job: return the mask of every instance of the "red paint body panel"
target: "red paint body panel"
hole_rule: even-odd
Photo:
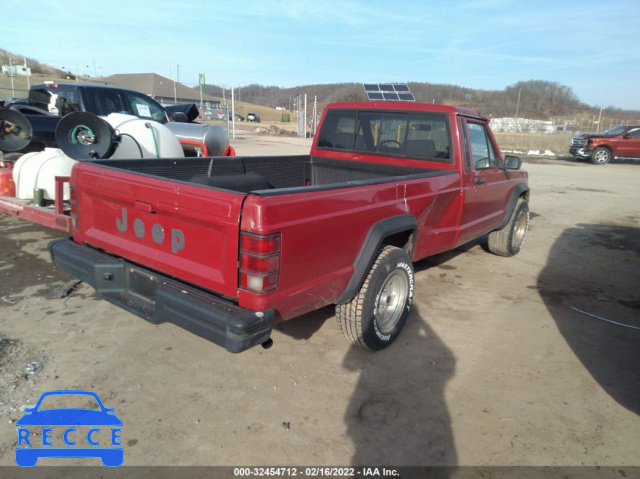
[[[429,178],[429,183],[422,179],[310,193],[265,197],[250,195],[244,205],[241,230],[263,234],[280,232],[282,236],[282,249],[279,286],[275,291],[261,295],[240,290],[239,306],[254,310],[273,308],[279,313],[279,319],[288,319],[336,302],[343,292],[354,271],[354,261],[372,226],[381,220],[410,213],[418,218],[419,241],[414,251],[414,260],[450,249],[457,236],[457,214],[461,197],[459,193],[460,175],[454,172],[450,175]]]

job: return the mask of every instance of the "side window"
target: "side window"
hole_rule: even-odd
[[[472,160],[476,170],[492,168],[498,168],[498,161],[494,150],[488,135],[485,125],[477,123],[467,122],[469,133],[469,139],[471,146]]]
[[[76,89],[68,90],[61,89],[57,91],[58,98],[56,100],[56,107],[58,108],[60,116],[64,116],[69,113],[83,110],[82,109],[80,103],[78,91]]]
[[[133,115],[143,118],[148,118],[161,123],[166,123],[167,119],[164,110],[149,98],[135,93],[129,93],[127,94]]]
[[[100,116],[106,116],[112,113],[127,113],[125,104],[121,95],[118,91],[114,91],[105,89],[96,90],[87,88],[87,95],[93,98],[93,102],[96,109],[96,113]]]
[[[640,138],[640,128],[635,128],[637,129],[633,129],[628,132],[631,138]]]

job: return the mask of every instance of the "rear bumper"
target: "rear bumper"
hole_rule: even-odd
[[[76,243],[69,238],[63,238],[49,243],[49,248],[54,265],[74,277],[91,285],[102,298],[154,324],[170,322],[217,344],[234,353],[240,352],[268,341],[273,327],[275,313],[272,309],[260,312],[244,309],[229,301],[157,273],[139,267],[124,260]]]

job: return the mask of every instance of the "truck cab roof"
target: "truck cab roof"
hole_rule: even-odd
[[[423,111],[447,113],[486,120],[488,119],[477,111],[468,108],[419,102],[383,101],[354,101],[352,102],[338,102],[330,104],[327,109],[344,109],[367,110],[380,110],[405,112],[410,111]]]

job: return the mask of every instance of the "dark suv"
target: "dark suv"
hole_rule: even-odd
[[[248,122],[260,122],[260,118],[259,114],[255,113],[248,113],[246,118]]]
[[[172,119],[163,107],[147,95],[131,90],[107,85],[46,82],[42,84],[32,86],[29,92],[29,104],[47,110],[51,113],[62,117],[69,113],[77,111],[86,111],[99,115],[105,116],[111,113],[122,113],[150,119],[164,124]]]
[[[622,159],[640,159],[640,125],[617,126],[598,134],[584,134],[573,138],[569,152],[577,159],[589,159],[593,163],[599,165],[605,164],[615,158]]]

